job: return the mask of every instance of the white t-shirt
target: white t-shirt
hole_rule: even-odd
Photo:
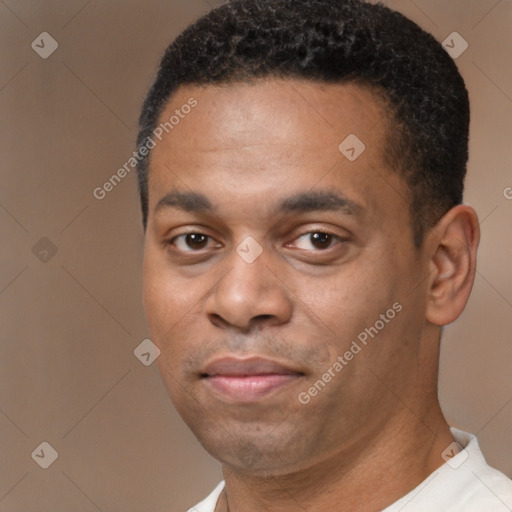
[[[435,471],[418,486],[396,502],[386,508],[381,512],[512,512],[512,481],[502,473],[487,464],[481,451],[476,437],[460,430],[451,427],[452,436],[463,449]],[[223,480],[206,499],[192,508],[187,512],[214,512],[219,497],[224,487]]]

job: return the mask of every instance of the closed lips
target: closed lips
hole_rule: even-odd
[[[272,360],[255,357],[243,359],[230,357],[224,357],[212,361],[201,374],[202,380],[213,394],[219,399],[232,405],[246,404],[264,401],[288,389],[288,386],[302,377],[304,373]]]
[[[227,376],[239,377],[261,375],[304,375],[304,373],[272,360],[260,358],[252,358],[244,359],[229,357],[224,357],[213,361],[207,365],[201,375],[202,377]]]

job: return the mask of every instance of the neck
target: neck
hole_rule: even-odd
[[[368,443],[361,447],[335,454],[310,467],[292,473],[269,477],[253,476],[249,473],[239,471],[235,468],[224,466],[223,470],[226,486],[215,512],[255,512],[263,510],[271,512],[294,512],[299,509],[308,510],[350,510],[354,512],[375,512],[386,508],[420,484],[425,478],[444,463],[441,454],[454,440],[437,401],[428,414],[428,423],[420,421],[405,408],[402,415],[396,416]]]

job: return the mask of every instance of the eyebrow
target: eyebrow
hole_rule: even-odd
[[[335,193],[330,191],[310,191],[303,193],[299,193],[283,200],[279,204],[277,210],[289,213],[305,213],[317,211],[341,211],[349,215],[355,215],[361,213],[363,209],[361,205],[339,193]]]
[[[348,215],[356,215],[361,213],[363,209],[361,205],[339,193],[335,193],[331,191],[309,191],[290,196],[280,201],[275,208],[272,208],[273,213],[294,213],[301,214],[318,211],[340,211]],[[194,192],[188,192],[184,193],[176,191],[172,191],[160,199],[154,209],[155,214],[166,208],[174,208],[193,213],[215,213],[216,209],[207,197],[202,194]]]
[[[207,197],[202,194],[191,192],[183,193],[175,191],[172,191],[160,199],[155,207],[154,212],[155,214],[165,208],[176,208],[188,212],[213,212],[215,209]]]

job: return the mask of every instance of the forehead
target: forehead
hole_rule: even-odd
[[[194,98],[198,104],[190,114],[192,120],[173,127],[168,142],[201,144],[204,150],[243,144],[252,145],[262,141],[267,145],[271,143],[285,143],[293,138],[302,138],[306,142],[314,142],[328,136],[328,141],[336,141],[345,133],[353,133],[382,132],[387,120],[385,101],[378,90],[352,83],[338,84],[300,80],[289,80],[268,78],[232,84],[200,86],[183,86],[174,93],[160,115],[159,123],[165,123],[182,109],[189,110],[186,106]],[[201,124],[201,132],[197,132],[197,124]]]
[[[159,122],[164,131],[150,157],[149,196],[151,211],[170,191],[200,191],[207,196],[212,192],[215,204],[220,197],[228,198],[235,187],[237,197],[250,201],[254,195],[267,202],[284,191],[301,193],[321,185],[323,189],[339,185],[346,197],[363,206],[370,199],[367,193],[371,183],[378,187],[384,175],[393,180],[383,158],[389,127],[385,101],[374,91],[356,84],[332,84],[304,81],[267,79],[220,86],[184,86],[173,95],[160,116]],[[185,106],[195,104],[193,110]]]

